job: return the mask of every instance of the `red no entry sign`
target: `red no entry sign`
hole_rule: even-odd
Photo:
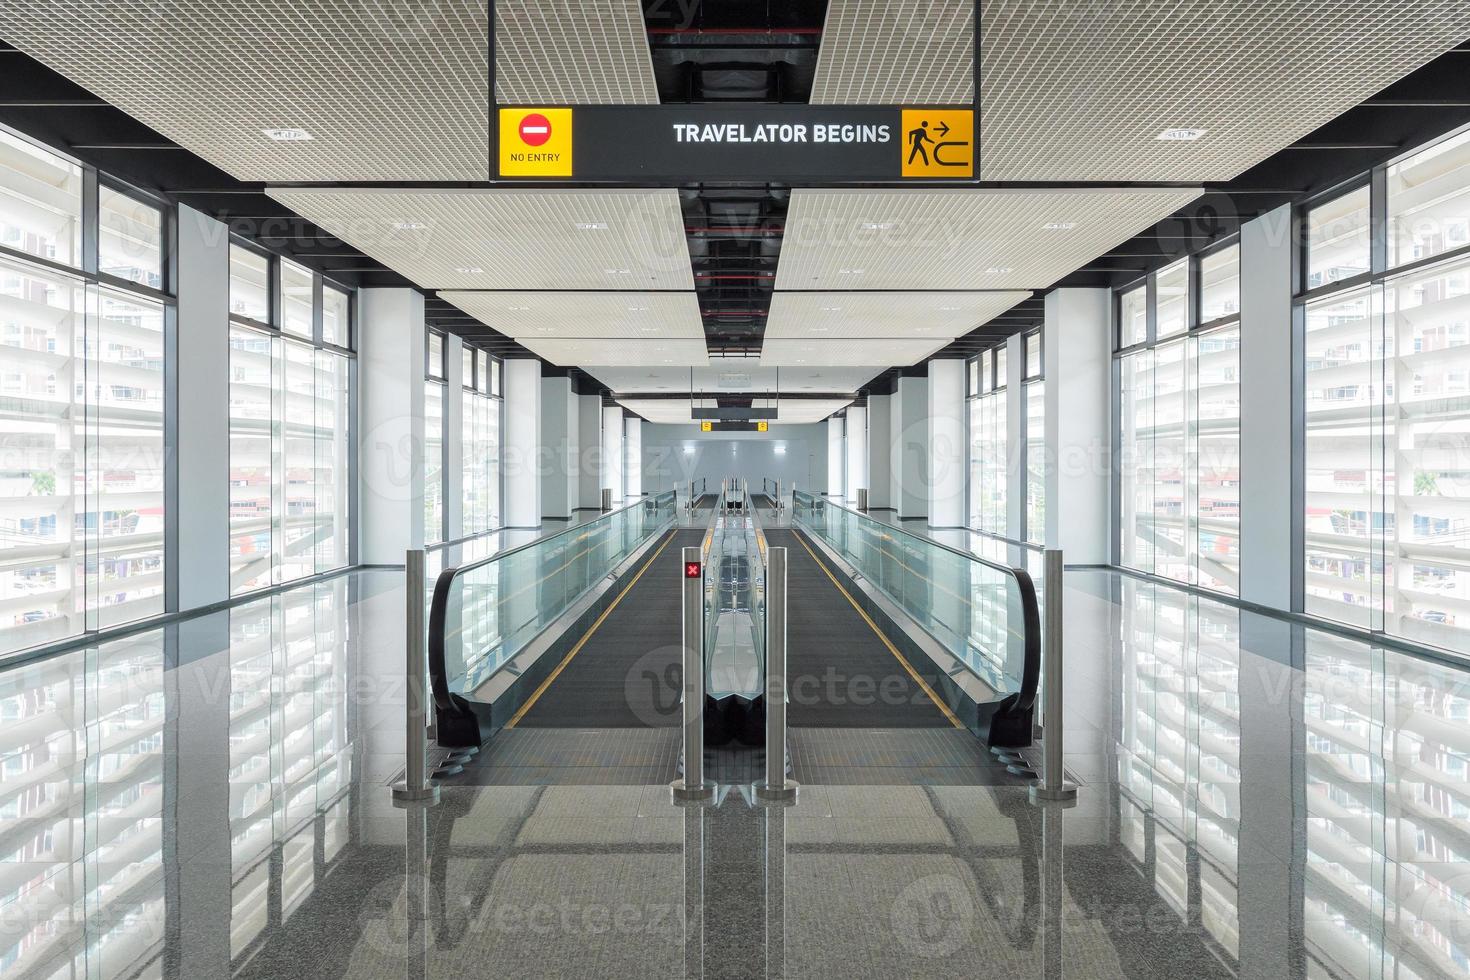
[[[545,144],[551,138],[551,124],[547,117],[539,113],[530,113],[523,117],[519,124],[519,134],[522,141],[527,145],[535,147]]]

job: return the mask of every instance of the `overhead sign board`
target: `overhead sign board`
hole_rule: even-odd
[[[580,106],[573,108],[500,108],[499,177],[568,177],[581,180],[685,181],[694,180],[743,180],[824,183],[975,178],[978,152],[972,107],[773,105]]]

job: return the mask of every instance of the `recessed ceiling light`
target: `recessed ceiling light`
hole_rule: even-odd
[[[424,229],[428,226],[421,222],[414,222],[404,221],[402,222],[395,222],[393,225],[394,230],[406,231],[407,230],[420,230]]]
[[[1009,274],[1014,270],[1010,267],[990,267],[985,270],[985,274],[992,275],[996,275]]]
[[[1051,222],[1043,225],[1043,230],[1052,231],[1068,231],[1076,228],[1076,222]]]
[[[539,333],[547,334],[554,333],[556,328],[548,326],[539,326],[536,328]]]
[[[830,327],[824,326],[812,326],[808,328],[810,332],[819,332],[821,333],[830,332]]]
[[[864,222],[861,227],[865,230],[888,230],[895,227],[895,222]]]
[[[531,307],[525,306],[511,306],[506,308],[508,312],[529,312]],[[459,270],[463,272],[467,270]]]
[[[608,268],[603,270],[605,274],[612,275],[626,275],[631,274],[631,270],[627,269],[618,269]]]
[[[1160,141],[1195,141],[1206,135],[1207,130],[1191,128],[1171,128],[1164,131],[1155,138]]]
[[[639,306],[637,307],[628,307],[626,308],[628,312],[647,312],[649,308],[647,307]]]
[[[575,225],[576,229],[585,231],[596,230],[606,230],[609,226],[604,222],[577,222]]]
[[[484,270],[480,267],[456,267],[455,272],[462,274],[482,274]]]
[[[943,312],[951,312],[958,311],[960,307],[952,306],[942,306],[938,309]]]
[[[834,313],[841,312],[841,307],[831,306],[820,307],[822,313]]]
[[[648,325],[639,326],[639,331],[647,333],[655,333],[659,331],[659,327]]]
[[[292,142],[310,141],[315,138],[307,131],[301,128],[289,127],[285,128],[267,128],[262,130],[263,134],[273,141]]]
[[[845,275],[862,275],[865,271],[862,269],[840,269],[838,274]]]

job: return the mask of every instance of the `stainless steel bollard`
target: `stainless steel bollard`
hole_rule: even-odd
[[[601,511],[605,513],[612,511],[613,488],[605,487],[601,489]]]
[[[764,784],[756,787],[757,798],[770,801],[795,801],[799,785],[786,776],[787,733],[787,548],[774,547],[767,550],[766,593],[767,634],[765,700],[766,722],[766,774]]]
[[[683,567],[682,590],[682,710],[684,765],[683,778],[675,780],[671,785],[673,800],[682,802],[706,800],[713,798],[713,787],[705,783],[703,770],[704,670],[703,660],[704,614],[703,559],[700,547],[687,547],[682,550]]]
[[[863,513],[867,513],[869,509],[869,492],[868,488],[856,488],[856,496],[857,510]]]
[[[425,645],[425,550],[411,549],[406,552],[405,570],[406,610],[406,670],[407,684],[405,781],[393,787],[392,793],[394,801],[435,803],[439,798],[439,787],[429,782],[427,771],[427,659]]]
[[[1065,780],[1063,728],[1063,584],[1064,568],[1063,553],[1059,550],[1045,550],[1044,555],[1044,627],[1043,634],[1044,716],[1043,720],[1044,762],[1042,779],[1030,786],[1030,798],[1033,802],[1076,801],[1077,786]]]

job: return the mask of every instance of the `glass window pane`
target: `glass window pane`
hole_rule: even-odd
[[[232,595],[271,585],[272,570],[272,452],[273,386],[276,340],[262,332],[241,327],[230,328],[229,399],[230,433],[230,567]]]
[[[1121,397],[1120,522],[1123,566],[1151,573],[1154,567],[1154,471],[1153,374],[1154,352],[1146,349],[1124,357],[1120,363]]]
[[[462,374],[461,383],[463,387],[473,390],[474,386],[474,349],[467,347],[462,347],[461,354],[461,368]]]
[[[314,412],[315,465],[314,469],[316,572],[332,571],[348,564],[349,422],[349,388],[350,358],[330,351],[320,350],[316,352],[316,384]]]
[[[1120,295],[1120,347],[1126,348],[1145,342],[1147,338],[1147,292],[1145,287],[1138,286]]]
[[[1188,414],[1186,346],[1183,340],[1155,348],[1152,406],[1153,514],[1152,531],[1155,574],[1185,582],[1192,582],[1190,552],[1193,543],[1188,540],[1186,500],[1190,466],[1187,433]]]
[[[80,634],[85,628],[84,531],[73,515],[80,513],[85,489],[83,427],[85,292],[80,280],[24,263],[0,259],[0,393],[0,452],[5,460],[0,496],[6,510],[0,524],[6,541],[23,550],[24,557],[13,557],[0,568],[0,595],[6,599],[0,619],[0,651],[14,650]]]
[[[490,362],[488,355],[482,351],[476,353],[476,390],[488,394],[490,390],[490,382],[489,378]]]
[[[501,527],[500,495],[501,467],[501,421],[502,401],[497,398],[490,398],[486,407],[487,419],[485,450],[488,459],[489,471],[486,494],[488,513],[488,529]]]
[[[1375,355],[1381,334],[1381,304],[1375,287],[1309,304],[1305,313],[1305,604],[1310,613],[1372,629],[1378,618],[1382,556],[1374,544],[1374,528],[1382,528],[1387,518],[1381,502],[1381,475],[1374,466],[1383,448],[1381,416],[1374,404],[1381,400],[1382,368]]]
[[[98,191],[99,199],[98,234],[99,268],[101,272],[158,289],[163,288],[163,213],[159,208],[102,185]]]
[[[1370,268],[1369,187],[1364,187],[1313,207],[1307,212],[1305,233],[1307,240],[1307,288],[1312,289],[1368,272]]]
[[[323,342],[341,347],[350,347],[350,294],[329,284],[323,284]]]
[[[1413,640],[1460,651],[1470,650],[1470,509],[1470,261],[1461,260],[1389,282],[1387,295],[1385,394],[1391,401],[1387,414],[1386,445],[1396,449],[1384,457],[1390,468],[1384,477],[1384,492],[1397,498],[1385,516],[1384,532],[1392,536],[1383,552],[1388,556],[1385,630]]]
[[[1045,381],[1033,381],[1024,386],[1027,437],[1026,450],[1027,477],[1026,482],[1026,530],[1028,543],[1045,544],[1045,518],[1046,514],[1045,485],[1047,458],[1045,439]]]
[[[1157,310],[1157,338],[1164,338],[1182,332],[1190,327],[1189,263],[1186,259],[1160,270],[1156,278]]]
[[[313,276],[310,270],[293,262],[282,259],[279,264],[280,274],[281,329],[285,332],[308,338],[313,338]]]
[[[1238,244],[1204,256],[1200,261],[1201,323],[1207,323],[1227,317],[1236,316],[1240,313],[1240,252]]]
[[[80,266],[82,193],[82,172],[80,167],[19,137],[0,131],[0,243],[11,249],[72,266]]]
[[[980,358],[972,358],[968,363],[968,394],[972,396],[978,394],[980,390]]]
[[[1240,417],[1240,330],[1234,327],[1207,332],[1197,337],[1192,351],[1197,361],[1190,374],[1196,385],[1197,425],[1195,456],[1198,488],[1197,523],[1198,585],[1231,594],[1238,594],[1241,472]]]
[[[1042,359],[1042,335],[1038,332],[1029,335],[1025,338],[1026,360],[1026,378],[1031,379],[1041,377],[1043,372]]]
[[[1008,348],[1003,346],[996,349],[995,386],[997,389],[1005,387],[1008,383],[1007,370],[1007,360]]]
[[[230,248],[230,307],[232,315],[266,323],[270,321],[269,286],[270,260],[265,256],[233,243]]]
[[[428,377],[441,379],[445,378],[444,341],[443,336],[431,331],[428,335],[428,348],[426,370]]]
[[[1470,246],[1470,131],[1432,146],[1389,168],[1387,174],[1389,265],[1396,266]]]
[[[425,542],[431,544],[444,540],[444,529],[442,455],[444,418],[443,413],[444,386],[438,382],[428,381],[424,384],[424,421],[425,429],[424,452],[425,480]]]
[[[99,294],[95,376],[96,471],[91,476],[96,510],[85,513],[86,527],[98,534],[97,588],[98,628],[104,628],[164,612],[164,308],[159,304],[139,300],[105,288]]]
[[[490,362],[491,394],[498,396],[501,394],[501,377],[502,361],[493,358]]]
[[[284,404],[279,424],[283,431],[284,529],[281,570],[278,581],[286,582],[309,576],[315,571],[317,501],[316,496],[316,429],[317,385],[314,349],[307,345],[289,341],[284,343]]]

